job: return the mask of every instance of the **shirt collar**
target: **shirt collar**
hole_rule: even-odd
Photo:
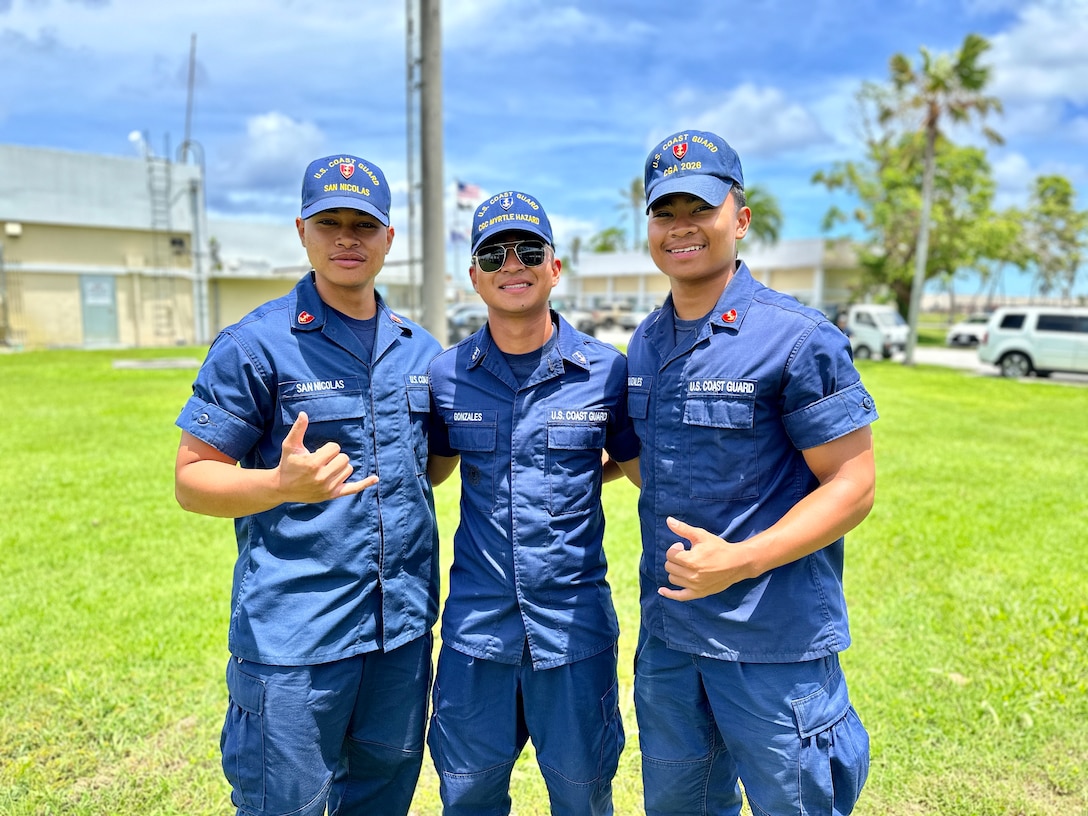
[[[709,316],[708,323],[716,329],[733,329],[739,331],[759,285],[744,262],[740,261],[734,274],[720,296]]]
[[[564,362],[585,370],[589,370],[590,366],[588,357],[583,349],[584,341],[578,337],[575,330],[563,317],[551,309],[551,319],[558,333],[555,346],[548,359],[548,369],[554,375],[562,372]],[[494,343],[487,322],[471,337],[472,345],[467,368],[471,369],[479,366],[488,355]]]
[[[744,261],[739,261],[732,276],[692,342],[696,343],[716,331],[727,330],[739,332],[757,289],[761,286],[752,276]],[[673,298],[670,292],[655,316],[644,325],[641,336],[656,347],[660,356],[664,357],[676,351],[674,347],[674,315]]]
[[[320,330],[325,327],[328,317],[328,308],[317,291],[315,279],[315,272],[311,271],[301,279],[295,288],[295,306],[292,316],[292,326],[294,330],[309,331]],[[412,335],[411,325],[388,307],[379,293],[375,290],[375,297],[377,309],[377,330],[379,338],[378,346],[383,347],[400,335]]]

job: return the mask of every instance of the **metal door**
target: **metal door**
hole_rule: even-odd
[[[83,341],[85,346],[112,345],[118,341],[115,277],[106,275],[94,275],[86,274],[81,276],[82,313],[83,327]]]

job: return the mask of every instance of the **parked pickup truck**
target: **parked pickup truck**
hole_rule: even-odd
[[[633,331],[648,314],[648,312],[634,309],[630,304],[619,303],[599,307],[593,311],[594,320],[599,327],[606,329],[620,328],[624,330]]]
[[[850,306],[847,314],[846,332],[850,339],[854,357],[858,359],[882,358],[887,360],[895,353],[904,351],[909,335],[909,326],[893,305],[864,303]]]
[[[586,334],[594,336],[596,331],[597,325],[593,315],[589,312],[578,308],[571,302],[564,301],[560,299],[553,299],[550,303],[551,307],[565,318],[576,329]]]

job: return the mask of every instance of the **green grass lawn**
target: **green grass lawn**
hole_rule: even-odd
[[[1088,502],[1088,389],[1040,381],[1017,382],[928,367],[866,361],[859,366],[882,415],[875,427],[879,495],[871,516],[848,538],[846,580],[855,645],[843,655],[854,700],[873,738],[873,770],[856,812],[864,816],[1088,814]],[[115,358],[201,357],[203,349],[0,354],[0,376],[7,387],[0,460],[0,814],[221,814],[229,811],[227,787],[219,768],[218,734],[225,703],[225,642],[234,544],[231,522],[183,513],[172,499],[172,468],[179,433],[172,423],[188,395],[195,368],[114,368]],[[637,585],[638,533],[633,486],[616,481],[605,487],[611,578],[622,627],[620,667],[628,742],[616,783],[616,813],[641,813],[637,732],[630,700],[631,663],[638,622]],[[513,797],[518,815],[548,813],[543,785],[528,753],[515,769]],[[456,480],[436,491],[445,550],[456,523]],[[417,814],[438,814],[437,781],[427,759],[415,803]]]

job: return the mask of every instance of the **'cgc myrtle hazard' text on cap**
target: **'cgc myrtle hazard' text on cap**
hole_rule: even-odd
[[[474,213],[472,229],[471,252],[473,253],[490,237],[498,233],[508,231],[521,231],[537,235],[550,245],[554,245],[549,220],[541,205],[530,195],[514,191],[508,191],[494,196],[479,206]]]

